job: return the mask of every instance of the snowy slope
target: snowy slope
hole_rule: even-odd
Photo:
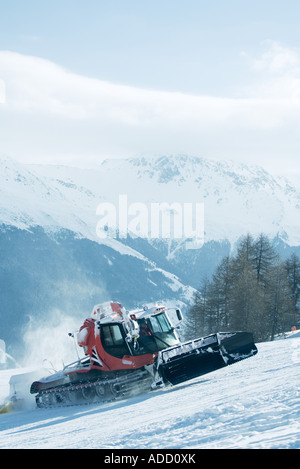
[[[254,235],[263,232],[272,238],[278,235],[282,237],[291,245],[300,245],[300,238],[298,221],[300,212],[300,190],[283,178],[274,177],[262,168],[230,163],[221,163],[183,155],[175,156],[113,160],[104,160],[97,171],[81,171],[58,167],[34,167],[41,174],[52,174],[52,182],[60,180],[66,181],[74,187],[89,188],[98,202],[105,200],[118,204],[118,194],[128,194],[128,203],[141,202],[149,205],[152,202],[204,203],[205,215],[205,241],[226,239],[233,243],[245,232],[250,231]]]
[[[258,344],[258,354],[254,357],[239,363],[170,389],[160,390],[127,400],[103,405],[81,406],[48,410],[35,408],[32,403],[25,411],[0,415],[0,448],[104,448],[110,450],[118,449],[155,448],[165,449],[228,448],[300,448],[300,401],[299,396],[300,342],[299,332],[287,339],[274,342]],[[8,389],[7,384],[11,371],[1,371],[0,376],[0,397],[4,397]]]
[[[299,189],[292,183],[283,178],[274,177],[263,169],[229,162],[223,163],[182,155],[177,156],[125,159],[105,160],[95,169],[82,169],[62,166],[24,165],[8,158],[0,158],[0,222],[21,227],[40,225],[49,229],[66,228],[88,238],[99,242],[96,232],[96,227],[99,216],[95,213],[99,204],[106,201],[112,203],[118,208],[119,194],[127,194],[128,204],[140,202],[150,207],[151,202],[186,203],[204,203],[205,217],[205,241],[226,239],[233,243],[242,235],[249,231],[254,235],[263,232],[272,238],[278,235],[290,245],[300,245],[299,219],[300,209],[300,198]],[[124,249],[115,240],[111,240],[115,249]]]
[[[173,273],[166,270],[161,263],[157,264],[153,259],[147,257],[137,250],[111,237],[105,240],[98,237],[96,233],[96,226],[99,217],[95,214],[99,203],[104,200],[102,184],[96,172],[63,167],[33,167],[22,164],[8,157],[0,157],[0,225],[5,233],[6,228],[14,227],[32,233],[32,238],[37,245],[39,240],[34,238],[33,229],[41,226],[50,237],[64,229],[74,234],[75,239],[86,239],[109,248],[107,256],[103,256],[103,249],[101,252],[102,258],[106,260],[112,268],[120,268],[121,261],[118,266],[114,266],[114,252],[119,260],[121,255],[123,259],[122,269],[127,261],[128,263],[127,276],[131,275],[134,282],[136,273],[142,269],[146,276],[140,282],[151,282],[158,292],[158,299],[165,286],[164,295],[174,298],[177,292],[178,299],[184,302],[189,302],[194,292],[193,288],[183,282]],[[58,172],[63,171],[63,175],[56,174],[53,178],[52,171]],[[156,283],[151,280],[151,276],[158,278]],[[10,258],[15,257],[15,252],[9,253]],[[82,176],[84,180],[82,184],[79,180]],[[102,178],[106,179],[106,175],[101,174]],[[72,180],[69,175],[73,175]]]
[[[127,194],[129,203],[142,202],[148,205],[152,202],[204,203],[205,213],[205,241],[226,239],[233,243],[245,232],[250,231],[255,235],[264,232],[272,238],[278,234],[283,237],[291,245],[300,245],[299,226],[297,222],[300,212],[300,195],[295,186],[284,178],[275,178],[262,168],[230,163],[223,163],[182,155],[173,156],[103,161],[98,171],[79,171],[75,169],[69,171],[61,167],[34,167],[41,174],[52,174],[52,182],[67,179],[69,184],[79,187],[89,187],[95,195],[96,200],[101,202],[102,198],[117,204],[118,194]]]

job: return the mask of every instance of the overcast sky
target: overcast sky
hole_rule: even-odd
[[[0,153],[27,162],[53,163],[86,166],[97,165],[103,158],[183,153],[201,157],[261,165],[276,174],[299,174],[300,136],[300,35],[299,30],[300,0],[92,0],[0,0]]]

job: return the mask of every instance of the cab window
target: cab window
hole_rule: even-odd
[[[101,326],[101,339],[103,347],[109,354],[118,358],[122,358],[125,355],[129,355],[129,350],[124,338],[119,324],[107,324]]]
[[[147,318],[137,319],[140,329],[140,335],[138,339],[138,348],[134,352],[135,354],[152,353],[156,352],[177,344],[178,340],[174,333],[172,327],[164,313],[163,313]]]

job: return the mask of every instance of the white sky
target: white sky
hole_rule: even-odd
[[[89,0],[0,1],[0,153],[27,162],[53,163],[92,166],[104,158],[183,153],[213,159],[238,161],[250,164],[260,164],[273,173],[296,176],[300,174],[300,40],[299,32],[300,2],[296,0],[213,0],[209,2],[200,0]]]

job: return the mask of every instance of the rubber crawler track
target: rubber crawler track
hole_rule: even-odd
[[[39,408],[61,407],[87,404],[111,402],[111,401],[124,399],[132,396],[151,391],[151,385],[153,381],[151,375],[146,371],[138,371],[128,376],[123,376],[110,379],[98,379],[94,381],[88,381],[81,383],[60,385],[40,391],[36,396],[36,403]]]

